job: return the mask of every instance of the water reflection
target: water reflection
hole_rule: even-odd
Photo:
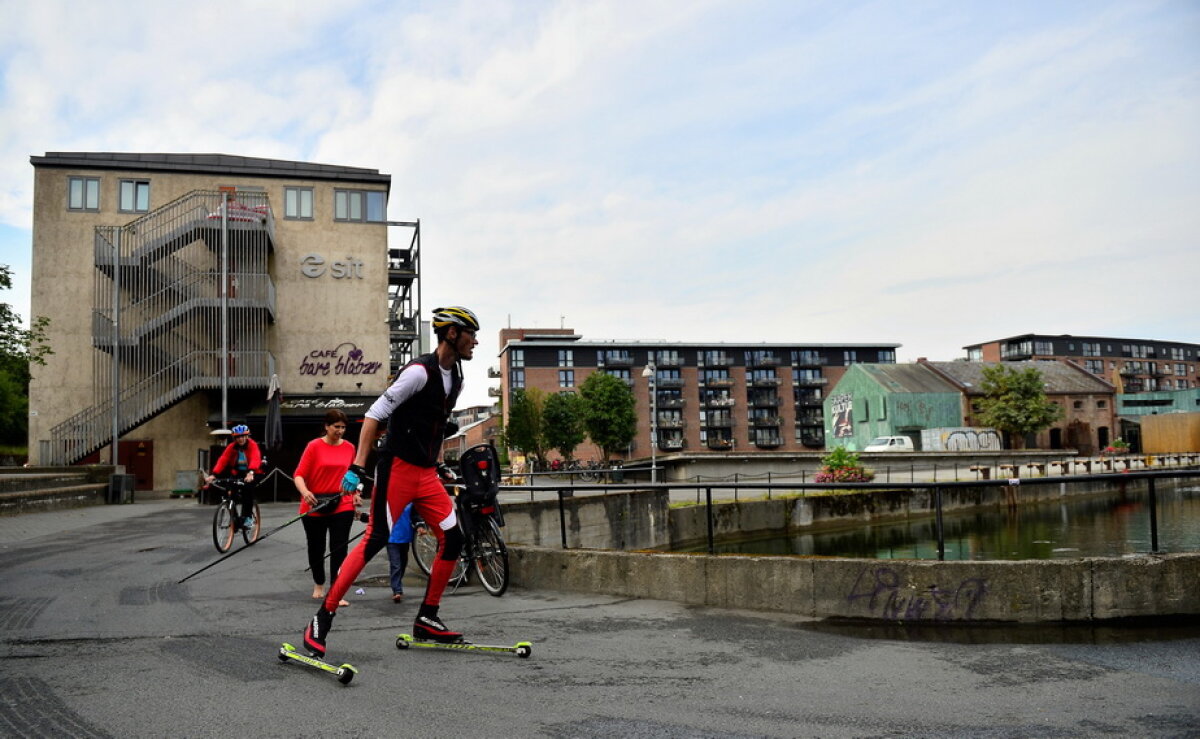
[[[1014,510],[1001,507],[985,511],[944,516],[945,560],[983,560],[1052,559],[1097,556],[1111,557],[1151,552],[1148,493],[1144,490],[1107,496],[1024,505]],[[936,523],[930,518],[888,524],[854,524],[852,529],[716,543],[715,552],[722,553],[829,556],[886,559],[937,559]],[[1160,487],[1157,493],[1159,552],[1200,551],[1200,487]]]

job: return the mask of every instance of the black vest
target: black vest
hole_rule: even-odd
[[[435,354],[425,354],[416,358],[401,371],[413,365],[422,365],[427,373],[427,380],[423,388],[399,406],[388,419],[385,447],[388,452],[411,464],[423,467],[434,467],[440,455],[447,419],[456,402],[462,386],[461,370],[457,364],[452,371],[451,391],[448,396],[444,391],[441,371]]]

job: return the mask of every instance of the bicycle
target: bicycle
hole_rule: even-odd
[[[252,508],[253,525],[248,528],[241,524],[240,507],[240,499],[247,485],[244,480],[234,478],[209,483],[210,486],[222,491],[222,497],[214,514],[213,523],[213,541],[217,550],[222,553],[227,552],[232,545],[236,533],[240,531],[246,544],[249,545],[258,539],[261,529],[261,518],[259,506],[256,500]]]
[[[486,592],[497,597],[503,595],[509,585],[508,552],[500,528],[504,523],[497,498],[500,468],[495,448],[487,443],[467,449],[460,459],[461,483],[456,480],[445,480],[447,491],[454,499],[456,512],[464,537],[464,543],[449,582],[452,592],[469,581],[473,570]],[[414,514],[412,553],[419,568],[426,576],[430,575],[438,547],[438,539],[429,526]]]

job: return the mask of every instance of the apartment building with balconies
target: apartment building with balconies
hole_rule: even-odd
[[[605,372],[626,382],[634,396],[637,415],[637,434],[629,454],[633,458],[649,458],[653,442],[662,453],[776,452],[818,451],[825,447],[823,400],[826,388],[837,382],[848,366],[859,362],[894,363],[897,343],[781,343],[761,344],[622,341],[586,341],[572,329],[501,329],[500,334],[500,364],[491,375],[501,381],[495,392],[507,413],[513,389],[537,388],[546,393],[573,393],[593,372]],[[576,457],[598,459],[600,451],[590,444],[576,451]]]
[[[30,456],[34,464],[73,464],[92,459],[108,461],[114,432],[120,439],[118,458],[145,488],[172,489],[177,471],[197,469],[199,450],[208,450],[212,430],[245,422],[262,442],[268,389],[275,377],[282,392],[283,444],[269,453],[274,463],[289,472],[306,441],[322,433],[321,418],[329,407],[345,408],[354,416],[385,388],[389,375],[419,351],[419,222],[387,222],[391,177],[374,169],[214,154],[56,152],[30,157],[34,172],[31,314],[50,318],[47,366],[35,368],[30,390]],[[389,248],[389,233],[398,235],[399,245]]]
[[[1155,340],[1084,336],[1025,334],[1004,339],[966,346],[967,360],[993,362],[1061,359],[1071,361],[1114,385],[1119,393],[1133,393],[1189,389],[1200,387],[1200,344]]]

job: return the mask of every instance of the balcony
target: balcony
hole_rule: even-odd
[[[603,368],[621,368],[632,367],[634,363],[632,357],[609,357],[603,356],[598,359],[598,367]]]
[[[823,435],[801,435],[800,440],[801,444],[807,447],[821,448],[824,447],[824,436]]]
[[[494,397],[498,398],[501,397],[501,389],[496,387],[489,387],[487,391],[488,397]]]
[[[715,368],[728,367],[732,366],[732,359],[729,357],[711,357],[707,358],[702,356],[698,358],[697,366],[703,368]]]
[[[779,377],[768,377],[766,378],[759,378],[755,379],[750,382],[751,386],[756,387],[777,387],[781,385],[782,381]]]
[[[676,398],[677,399],[658,399],[657,404],[658,408],[663,409],[676,409],[683,408],[686,401],[685,400]]]
[[[753,357],[749,360],[748,365],[753,368],[769,368],[778,367],[780,364],[780,359],[775,356],[762,356],[758,357]]]
[[[823,400],[819,398],[803,397],[805,398],[799,398],[795,400],[795,407],[799,408],[814,407],[823,407]]]
[[[782,406],[782,400],[777,397],[758,397],[749,399],[748,403],[751,407],[758,408],[777,408]]]
[[[736,404],[736,399],[729,397],[716,397],[703,400],[702,401],[701,405],[706,408],[733,408]]]
[[[674,389],[683,388],[685,384],[684,378],[663,378],[656,380],[656,387],[660,389]]]
[[[719,416],[715,417],[710,417],[700,425],[705,428],[731,428],[733,425],[732,417],[726,416]]]
[[[824,386],[828,384],[828,378],[822,377],[803,377],[794,379],[794,385],[800,387],[809,387]]]
[[[709,439],[705,442],[707,447],[712,450],[725,451],[733,449],[734,445],[733,441],[730,439],[718,439]]]
[[[782,438],[778,436],[773,437],[757,438],[753,441],[755,445],[760,448],[777,448],[783,444]]]
[[[724,388],[731,387],[735,384],[733,378],[724,377],[726,378],[710,378],[701,380],[701,385],[710,388]]]
[[[499,367],[489,367],[487,371],[487,377],[490,379],[497,379],[501,377],[501,373]]]
[[[658,444],[660,451],[677,451],[682,450],[685,446],[685,441],[682,439],[661,439]]]
[[[820,367],[825,364],[821,356],[817,354],[800,354],[792,360],[792,367]]]
[[[670,418],[664,419],[660,418],[656,424],[659,429],[679,429],[683,428],[685,424],[683,419],[679,418]]]
[[[779,427],[782,423],[782,419],[777,416],[759,416],[752,419],[752,425],[758,427]]]
[[[820,415],[805,414],[797,416],[795,423],[796,426],[823,426],[823,417]]]
[[[680,357],[676,356],[672,356],[670,357],[660,357],[654,360],[654,364],[656,367],[667,368],[677,368],[682,366],[682,361]]]

